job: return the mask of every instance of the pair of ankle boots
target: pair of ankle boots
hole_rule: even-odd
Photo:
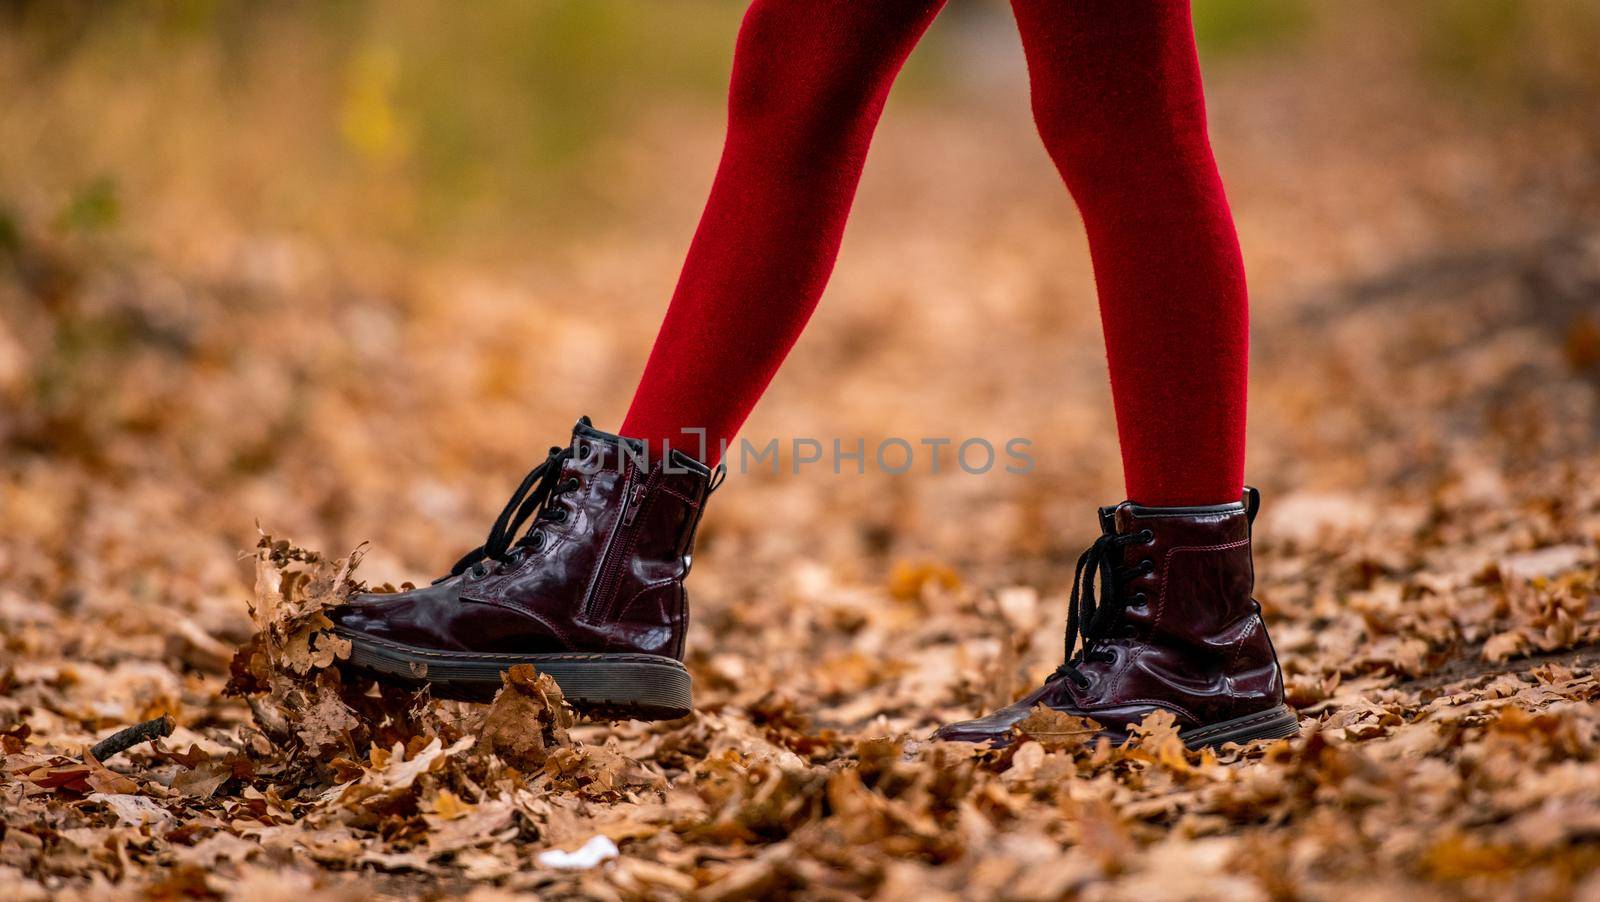
[[[435,696],[476,700],[492,698],[505,668],[525,662],[552,676],[575,707],[591,715],[663,720],[691,712],[691,677],[682,663],[688,616],[685,588],[696,528],[721,475],[681,452],[652,460],[641,442],[595,430],[586,418],[577,423],[567,448],[554,448],[512,496],[486,540],[431,585],[399,593],[362,595],[333,612],[337,632],[353,644],[349,664],[397,684],[430,686]],[[1063,665],[1031,694],[986,716],[941,727],[935,739],[1001,744],[1011,741],[1014,726],[1038,704],[1093,719],[1116,739],[1154,710],[1171,711],[1187,744],[1200,746],[1292,735],[1298,728],[1293,712],[1284,705],[1281,669],[1254,599],[1250,533],[1259,495],[1249,488],[1241,502],[1204,507],[1148,508],[1128,502],[1100,510],[1102,534],[1077,562]]]

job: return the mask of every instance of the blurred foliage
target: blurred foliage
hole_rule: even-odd
[[[16,254],[21,247],[21,232],[14,216],[4,207],[0,205],[0,259],[9,259]]]
[[[1209,51],[1214,55],[1281,47],[1302,37],[1312,21],[1308,0],[1197,0],[1192,6],[1192,15],[1197,41],[1203,52]]]
[[[1523,105],[1545,105],[1573,100],[1575,95],[1592,95],[1600,78],[1600,4],[1591,0],[1544,0],[1534,3],[1523,0],[1430,0],[1419,7],[1422,58],[1443,80],[1483,98]]]
[[[351,36],[345,109],[366,126],[358,146],[384,162],[412,153],[417,176],[429,189],[429,215],[447,219],[459,212],[458,203],[484,200],[522,204],[537,203],[558,190],[562,179],[614,130],[648,110],[650,105],[721,90],[736,19],[725,4],[687,3],[666,5],[584,0],[575,2],[481,4],[472,15],[439,15],[437,9],[414,6]]]
[[[745,4],[739,0],[483,0],[464,6],[433,0],[257,3],[246,0],[0,0],[0,102],[9,114],[0,135],[0,198],[22,221],[37,216],[79,233],[112,227],[151,198],[223,196],[253,220],[346,235],[357,232],[406,245],[441,241],[470,244],[488,234],[523,233],[549,222],[561,236],[615,220],[614,185],[631,140],[674,140],[673,129],[701,136],[719,118],[734,38]],[[1309,41],[1395,42],[1451,96],[1512,109],[1593,94],[1600,81],[1600,4],[1590,0],[1420,0],[1400,6],[1375,2],[1318,4],[1305,0],[1195,0],[1193,21],[1208,66],[1298,51]],[[1009,10],[1002,0],[952,0],[952,7],[912,58],[897,94],[913,104],[962,102],[962,81],[977,78],[974,54],[1015,54],[1006,41],[963,42],[973,30],[1007,35]],[[709,178],[713,148],[695,148],[696,177]]]
[[[363,2],[261,4],[232,0],[185,0],[169,3],[13,2],[0,6],[0,54],[15,77],[5,80],[0,97],[19,92],[39,101],[88,81],[104,86],[106,103],[119,104],[153,140],[121,151],[129,167],[156,162],[177,130],[197,132],[224,158],[233,143],[277,145],[296,178],[357,180],[392,204],[367,212],[392,225],[424,231],[529,206],[579,211],[598,198],[584,186],[582,167],[604,141],[659,108],[688,103],[710,111],[720,100],[741,9],[739,4],[698,0],[654,4],[609,0],[502,1],[474,3],[469,10],[438,2],[394,4]],[[111,212],[104,190],[75,208],[75,216]],[[289,212],[320,202],[291,190],[274,200]],[[45,123],[70,142],[77,124]],[[65,109],[40,111],[43,118],[71,116]]]
[[[111,177],[102,175],[90,181],[76,193],[62,211],[57,221],[57,227],[65,231],[94,232],[114,226],[118,221],[120,214],[120,203],[118,198],[116,182]]]

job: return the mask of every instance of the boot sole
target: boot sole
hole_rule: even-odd
[[[553,678],[572,707],[586,715],[607,719],[668,720],[686,716],[692,712],[692,677],[681,662],[668,657],[635,653],[472,654],[419,649],[336,628],[337,634],[353,643],[347,664],[399,684],[430,687],[435,697],[478,702],[490,702],[502,686],[501,673],[518,664],[528,664]]]
[[[1295,712],[1286,705],[1281,704],[1272,709],[1216,723],[1180,731],[1180,737],[1190,749],[1219,747],[1228,743],[1245,743],[1256,740],[1289,738],[1299,733],[1299,722]]]

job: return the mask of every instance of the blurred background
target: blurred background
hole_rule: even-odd
[[[61,660],[144,674],[117,691],[143,700],[184,691],[180,676],[138,668],[244,635],[249,549],[259,527],[335,554],[371,542],[362,575],[373,581],[427,580],[478,542],[516,480],[586,412],[613,429],[623,414],[715,170],[738,2],[563,0],[450,3],[13,0],[0,5],[0,620],[12,662]],[[1559,509],[1592,485],[1600,361],[1600,4],[1580,0],[1196,1],[1215,143],[1240,225],[1255,310],[1250,479],[1268,492],[1265,603],[1289,619],[1305,593],[1271,586],[1273,555],[1315,540],[1380,541],[1397,521],[1415,538],[1441,511]],[[924,668],[998,699],[1019,667],[1049,668],[1071,561],[1096,530],[1091,507],[1122,496],[1089,264],[1075,211],[1033,132],[1019,43],[1005,3],[953,0],[896,85],[870,158],[837,273],[813,323],[746,430],[748,436],[1031,438],[1039,466],[1033,475],[736,475],[711,511],[697,568],[696,668],[706,683],[759,666],[821,696],[887,676],[840,663],[890,650],[902,673]],[[1040,636],[1012,659],[1000,636],[884,632],[861,634],[862,608],[917,620],[927,586],[958,592],[951,604],[976,612],[1010,589],[1008,616]]]

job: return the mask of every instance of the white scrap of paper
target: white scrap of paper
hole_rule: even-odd
[[[539,853],[536,860],[540,866],[565,870],[584,870],[593,868],[601,863],[618,857],[619,849],[611,839],[603,835],[596,835],[575,851],[570,852],[559,849],[552,849]]]

